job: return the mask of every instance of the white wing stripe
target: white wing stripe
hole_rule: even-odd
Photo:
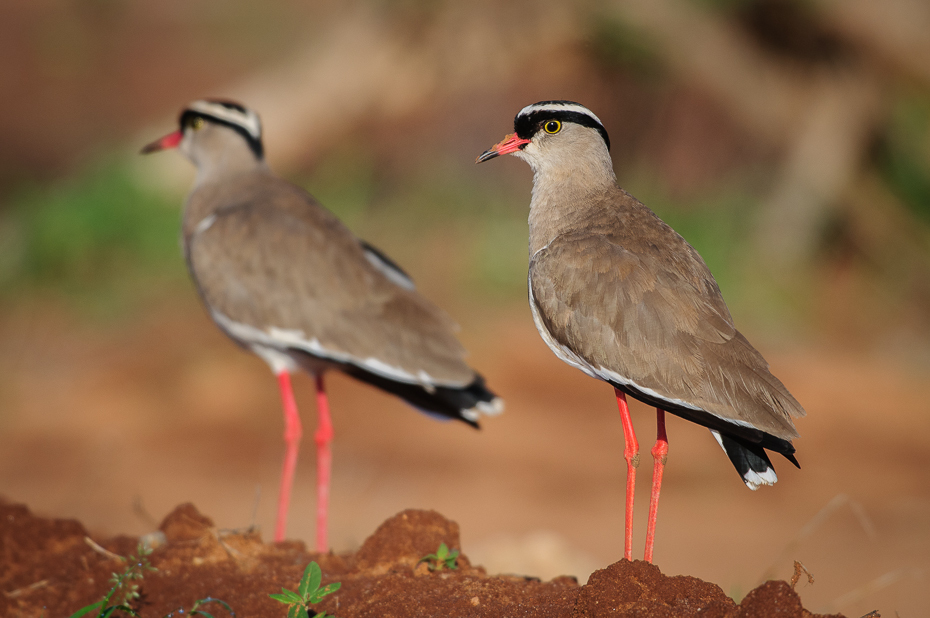
[[[217,218],[217,214],[213,213],[204,218],[195,226],[194,230],[193,235],[198,235],[206,231],[213,225]]]
[[[363,251],[366,258],[372,265],[380,271],[393,283],[405,289],[410,290],[415,289],[414,282],[404,273],[385,261],[378,254],[363,247]]]
[[[324,347],[317,338],[307,339],[305,334],[300,330],[271,327],[266,332],[255,327],[237,322],[217,311],[211,311],[212,316],[219,326],[235,338],[246,343],[262,357],[274,370],[281,365],[279,356],[258,352],[260,347],[278,352],[280,356],[286,356],[284,349],[291,348],[302,350],[318,356],[338,362],[352,364],[384,377],[400,382],[420,385],[429,390],[437,386],[462,387],[460,383],[440,382],[421,369],[416,375],[372,357],[362,359]],[[290,366],[296,368],[292,360]]]

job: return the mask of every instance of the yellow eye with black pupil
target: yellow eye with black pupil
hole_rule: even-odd
[[[545,131],[550,134],[554,134],[559,132],[562,126],[560,121],[555,120],[551,120],[546,122],[544,126]]]
[[[191,128],[196,131],[202,128],[204,124],[204,119],[201,117],[194,117],[190,123]]]

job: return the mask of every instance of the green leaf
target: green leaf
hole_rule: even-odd
[[[301,598],[293,592],[282,588],[282,594],[269,594],[270,597],[283,603],[290,604],[298,603],[302,603],[303,599]]]
[[[319,587],[322,580],[322,573],[318,564],[314,561],[309,564],[306,568],[300,583],[299,591],[302,599],[306,599],[309,593],[316,591]]]
[[[103,606],[104,601],[102,600],[95,603],[86,606],[78,610],[69,617],[71,618],[79,618]]]
[[[457,569],[456,560],[460,553],[460,550],[451,550],[448,555],[445,559],[446,566],[450,569]]]
[[[438,551],[436,553],[436,557],[440,560],[445,560],[449,553],[449,548],[443,541],[439,547]]]
[[[341,587],[341,583],[333,583],[313,592],[309,596],[309,603],[317,603],[325,596],[337,591]]]
[[[211,597],[207,597],[196,601],[191,609],[191,613],[192,612],[197,609],[200,605],[204,605],[210,603],[217,603],[221,605],[229,614],[235,615],[230,605],[220,599],[216,599]]]
[[[288,610],[287,618],[310,618],[306,609],[303,605],[291,605]]]
[[[285,603],[290,603],[284,595],[278,594],[269,594],[268,596],[273,599],[280,602]]]

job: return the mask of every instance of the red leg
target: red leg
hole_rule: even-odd
[[[624,557],[628,560],[632,560],[632,541],[633,511],[635,487],[635,479],[636,469],[639,464],[639,449],[628,407],[625,394],[619,390],[615,389],[618,406],[621,417],[625,439],[624,457],[627,462],[627,476],[625,522]]]
[[[334,435],[330,414],[328,400],[324,387],[323,377],[322,373],[316,376],[318,420],[318,427],[315,434],[315,439],[317,447],[317,521],[316,540],[318,552],[328,552],[327,536],[328,522],[328,510],[330,486],[331,457],[330,444]]]
[[[299,445],[302,435],[302,428],[291,384],[290,376],[287,371],[281,371],[277,376],[283,406],[285,425],[284,437],[285,445],[285,456],[280,484],[277,516],[274,537],[275,542],[284,541],[292,485],[296,468]]]
[[[667,459],[668,449],[668,444],[665,426],[665,411],[657,407],[657,440],[651,452],[654,459],[654,470],[645,549],[645,561],[652,563],[658,503],[664,468]]]

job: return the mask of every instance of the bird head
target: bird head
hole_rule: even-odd
[[[263,150],[260,119],[255,112],[235,102],[220,100],[197,100],[188,105],[179,116],[179,129],[145,146],[140,153],[146,154],[166,149],[177,148],[199,168],[219,166],[238,158],[246,161],[263,162]]]
[[[598,117],[583,105],[569,101],[544,101],[524,107],[516,116],[514,122],[514,132],[479,156],[475,163],[480,163],[504,154],[512,154],[528,162],[535,171],[540,172],[552,167],[565,171],[593,165],[600,167],[606,162],[611,168],[609,150],[610,144],[607,132]]]

